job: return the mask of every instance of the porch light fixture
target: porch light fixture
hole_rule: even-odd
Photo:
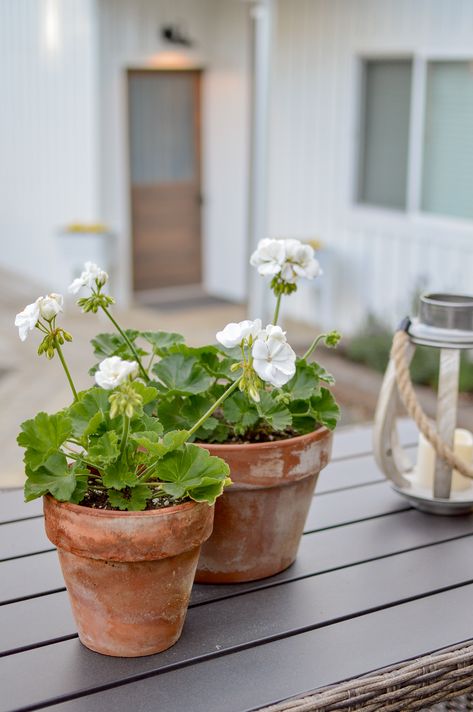
[[[456,429],[458,392],[461,350],[473,349],[473,297],[453,294],[427,294],[420,298],[419,318],[406,318],[394,336],[392,352],[379,397],[375,418],[374,450],[377,463],[396,491],[418,509],[437,514],[461,514],[473,511],[473,435],[467,431]],[[419,403],[410,379],[409,365],[418,344],[440,349],[440,364],[436,424],[429,420]],[[396,424],[400,400],[420,430],[419,449],[417,463],[413,466],[399,441]]]
[[[195,41],[191,39],[187,33],[177,24],[163,25],[160,31],[161,38],[170,44],[177,45],[188,48],[191,48],[195,46]]]

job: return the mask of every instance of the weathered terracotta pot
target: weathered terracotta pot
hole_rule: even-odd
[[[332,433],[322,426],[312,433],[284,440],[254,444],[206,444],[205,448],[212,454],[222,458],[230,465],[230,475],[233,483],[216,502],[213,534],[202,547],[196,578],[198,583],[230,583],[256,580],[276,574],[291,565],[295,559],[319,472],[327,465],[331,454]]]
[[[166,650],[179,639],[183,626],[201,545],[211,534],[214,509],[205,503],[191,502],[163,509],[141,512],[126,512],[98,510],[69,503],[62,503],[47,495],[44,499],[44,508],[47,536],[57,547],[62,568],[81,642],[91,650],[111,656],[130,657],[144,656]]]

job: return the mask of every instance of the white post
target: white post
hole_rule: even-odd
[[[251,141],[249,187],[248,255],[255,249],[258,241],[268,235],[268,155],[269,133],[269,99],[273,0],[258,0],[252,4],[251,11],[253,46],[252,98],[251,105]],[[269,306],[266,299],[268,292],[267,285],[255,269],[249,267],[248,280],[248,316],[252,318],[261,317],[264,322],[268,320]]]
[[[441,349],[440,356],[440,363],[437,410],[437,431],[442,440],[452,449],[454,448],[454,438],[457,416],[457,408],[460,362],[460,351],[456,349]],[[436,461],[434,480],[433,496],[437,498],[449,499],[451,490],[452,468],[437,456]]]

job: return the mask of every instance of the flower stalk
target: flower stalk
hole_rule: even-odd
[[[281,305],[282,293],[279,293],[277,296],[275,310],[273,318],[273,325],[277,325],[279,317],[280,307]]]
[[[57,336],[55,339],[55,348],[58,354],[58,356],[61,362],[67,378],[75,401],[78,401],[78,395],[65,359],[60,345]]]
[[[188,432],[186,440],[193,436],[205,422],[224,401],[238,388],[242,380],[243,376],[240,376],[237,380],[232,383],[229,387],[214,403],[198,421],[194,425]]]
[[[141,375],[148,384],[150,380],[147,372],[144,368],[140,358],[135,347],[124,331],[120,326],[106,307],[102,305],[102,309],[103,311],[115,327],[129,347],[133,354],[135,358],[139,368]]]

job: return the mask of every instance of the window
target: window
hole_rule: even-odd
[[[364,81],[362,144],[360,155],[359,202],[391,208],[405,208],[406,202],[409,126],[412,62],[408,60],[391,60],[389,61],[369,61],[365,62]]]
[[[428,63],[424,136],[421,209],[428,212],[473,219],[473,74],[470,62],[435,62]]]
[[[420,58],[408,59],[370,59],[363,62],[360,141],[356,195],[358,203],[391,209],[415,211],[473,220],[473,64],[469,61],[424,60]],[[414,69],[416,73],[415,87],[413,81]]]

